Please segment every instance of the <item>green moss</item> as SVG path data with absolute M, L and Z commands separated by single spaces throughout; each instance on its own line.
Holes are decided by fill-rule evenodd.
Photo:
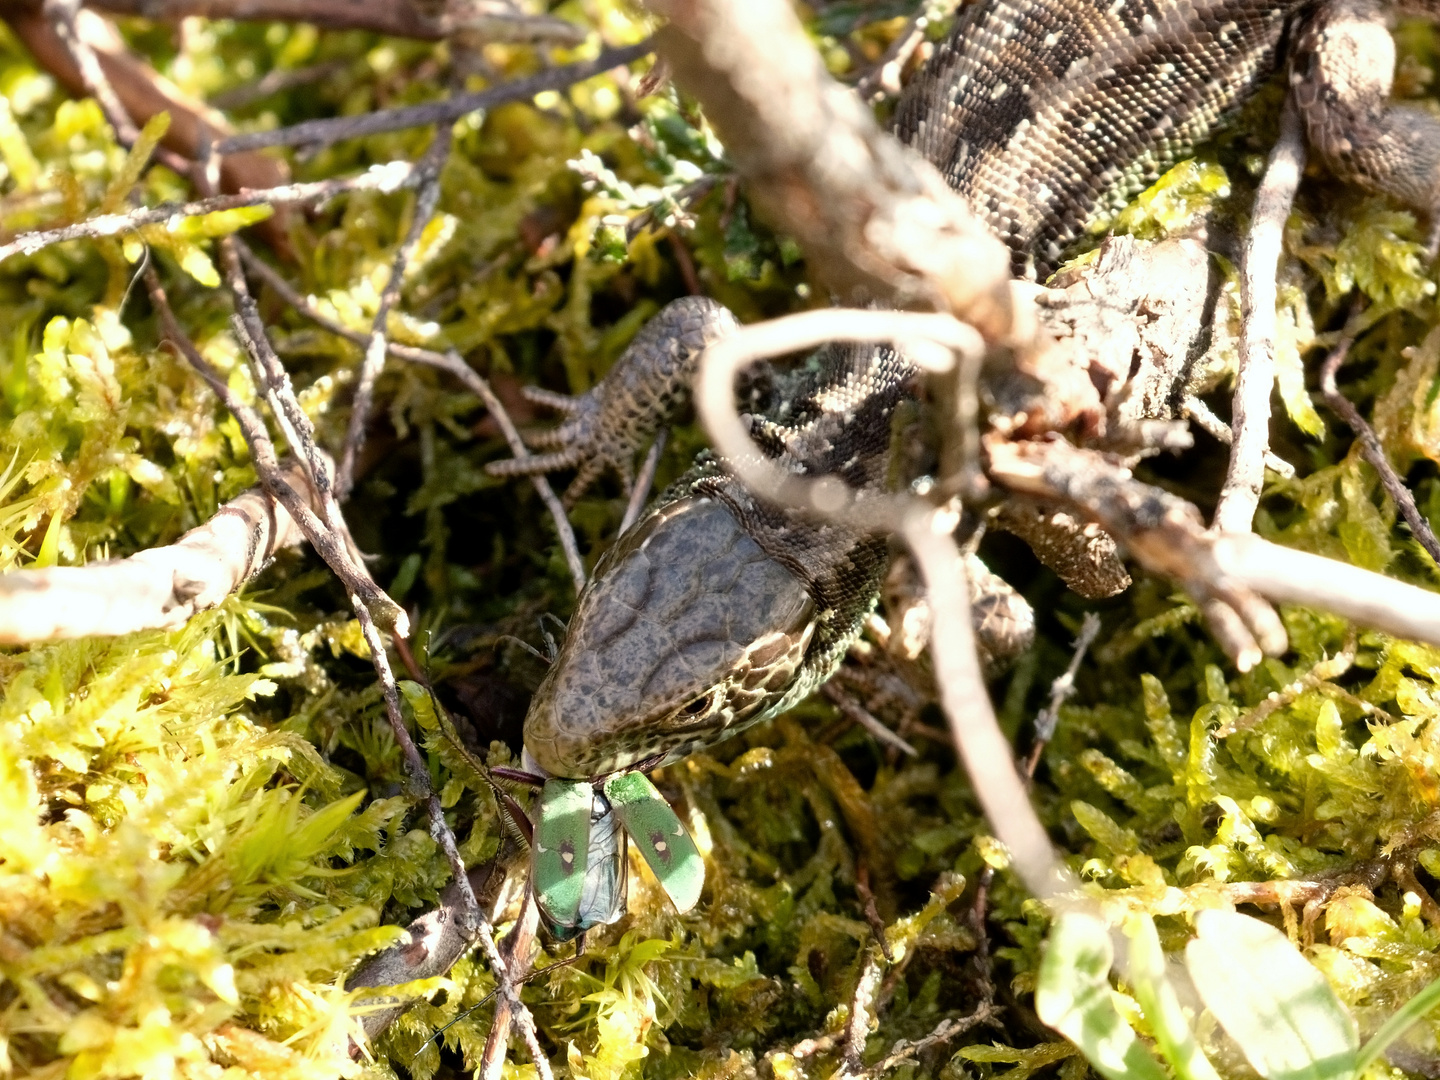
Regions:
M 435 901 L 450 872 L 416 807 L 345 597 L 311 554 L 287 553 L 245 593 L 179 631 L 9 650 L 0 664 L 0 1073 L 90 1077 L 194 1074 L 447 1076 L 474 1066 L 490 1024 L 493 979 L 477 960 L 397 991 L 418 1002 L 358 1064 L 346 1052 L 361 1007 L 344 977 Z M 591 1080 L 832 1074 L 856 981 L 873 944 L 866 889 L 893 951 L 866 1062 L 995 994 L 1002 1019 L 897 1068 L 894 1076 L 1083 1074 L 1084 1061 L 1042 1035 L 1028 1012 L 1048 915 L 1016 888 L 949 750 L 917 734 L 918 758 L 894 761 L 814 701 L 781 720 L 656 774 L 708 858 L 703 903 L 680 918 L 637 860 L 628 917 L 523 989 L 558 1069 Z M 1156 915 L 1167 948 L 1184 942 L 1190 913 L 1223 901 L 1228 884 L 1349 872 L 1394 853 L 1400 873 L 1338 891 L 1320 913 L 1263 909 L 1291 932 L 1367 1030 L 1435 974 L 1440 932 L 1426 886 L 1440 877 L 1435 738 L 1440 652 L 1361 633 L 1349 669 L 1308 686 L 1241 734 L 1215 736 L 1351 642 L 1338 620 L 1288 609 L 1292 653 L 1237 677 L 1170 584 L 1145 579 L 1103 609 L 1106 631 L 1041 763 L 1034 798 L 1069 862 L 1110 907 Z M 730 187 L 725 156 L 687 102 L 663 93 L 634 105 L 604 80 L 464 121 L 391 332 L 406 341 L 458 348 L 509 397 L 518 381 L 578 392 L 594 384 L 651 312 L 686 289 L 675 246 L 683 244 L 705 289 L 749 321 L 803 304 L 805 272 L 789 242 L 756 224 Z M 0 267 L 0 567 L 79 563 L 171 541 L 254 481 L 239 431 L 186 366 L 161 347 L 144 291 L 129 287 L 143 249 L 160 265 L 183 323 L 242 399 L 256 399 L 213 281 L 213 238 L 256 219 L 234 213 L 107 243 L 70 242 Z M 503 831 L 491 794 L 457 744 L 511 764 L 518 715 L 544 668 L 511 639 L 544 648 L 544 614 L 569 614 L 569 574 L 534 492 L 484 473 L 503 445 L 479 405 L 432 371 L 392 365 L 379 387 L 385 413 L 348 514 L 377 574 L 415 614 L 417 651 L 459 728 L 447 731 L 423 694 L 408 697 L 431 775 L 467 860 L 492 858 Z M 1440 510 L 1436 292 L 1414 219 L 1379 200 L 1319 185 L 1296 208 L 1287 242 L 1301 264 L 1282 280 L 1281 400 L 1294 425 L 1276 425 L 1277 447 L 1304 475 L 1269 488 L 1259 524 L 1274 539 L 1424 584 L 1437 575 L 1344 435 L 1314 403 L 1308 365 L 1362 292 L 1367 332 L 1343 378 L 1427 509 Z M 257 127 L 435 97 L 433 47 L 297 26 L 200 23 L 180 35 L 127 21 L 128 38 L 186 90 L 212 95 L 275 69 L 333 63 L 330 79 L 235 110 L 240 125 Z M 69 102 L 0 28 L 0 218 L 15 231 L 185 194 L 180 179 L 115 147 L 93 102 Z M 286 221 L 295 255 L 280 270 L 347 326 L 368 329 L 414 197 L 360 194 Z M 986 550 L 1043 612 L 1038 648 L 995 692 L 1022 733 L 1065 663 L 1082 604 L 1001 541 Z M 338 445 L 359 350 L 313 328 L 263 292 L 264 316 L 323 438 Z M 1216 164 L 1182 164 L 1120 216 L 1125 229 L 1157 237 L 1245 199 L 1247 146 L 1226 144 Z M 829 7 L 813 28 L 833 65 L 879 56 L 905 14 Z M 348 141 L 292 162 L 298 179 L 329 177 L 424 151 L 423 130 Z M 592 559 L 620 522 L 622 493 L 602 486 L 575 510 L 583 548 Z M 633 13 L 609 2 L 558 9 L 629 41 L 645 32 Z M 489 44 L 483 58 L 502 77 L 534 69 L 532 49 Z M 683 471 L 701 436 L 681 428 L 661 464 L 661 483 Z M 1208 490 L 1224 459 L 1200 452 L 1181 481 Z M 1431 37 L 1407 26 L 1405 46 L 1422 61 L 1433 55 Z M 971 916 L 980 881 L 988 881 L 985 923 Z

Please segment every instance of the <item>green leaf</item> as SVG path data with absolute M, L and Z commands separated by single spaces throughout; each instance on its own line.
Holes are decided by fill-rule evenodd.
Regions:
M 1283 933 L 1256 919 L 1230 911 L 1207 910 L 1196 915 L 1197 938 L 1186 947 L 1186 963 L 1202 1001 L 1239 1046 L 1254 1069 L 1269 1080 L 1338 1080 L 1354 1076 L 1358 1039 L 1354 1022 L 1319 972 L 1309 964 Z
M 1092 916 L 1066 912 L 1056 920 L 1049 937 L 1036 986 L 1035 1005 L 1038 1016 L 1077 1045 L 1096 1070 L 1109 1080 L 1166 1080 L 1165 1074 L 1155 1057 L 1142 1044 L 1113 1003 L 1108 976 L 1114 958 L 1107 925 Z
M 1389 1046 L 1412 1026 L 1440 1004 L 1440 977 L 1429 983 L 1410 999 L 1393 1015 L 1382 1026 L 1360 1051 L 1356 1064 L 1356 1073 L 1363 1073 Z
M 1198 1045 L 1174 989 L 1165 974 L 1166 961 L 1153 920 L 1148 914 L 1138 917 L 1130 927 L 1130 974 L 1136 997 L 1150 1025 L 1161 1053 L 1181 1080 L 1219 1080 L 1219 1076 Z
M 685 913 L 698 902 L 704 881 L 704 864 L 694 843 L 673 811 L 650 781 L 639 772 L 611 777 L 604 785 L 604 791 L 619 819 L 631 836 L 644 859 L 679 912 Z
M 551 923 L 567 928 L 575 926 L 581 905 L 589 848 L 591 817 L 594 795 L 592 785 L 582 781 L 550 779 L 546 782 L 541 794 L 539 820 L 536 825 L 531 853 L 532 869 L 532 884 L 539 909 Z

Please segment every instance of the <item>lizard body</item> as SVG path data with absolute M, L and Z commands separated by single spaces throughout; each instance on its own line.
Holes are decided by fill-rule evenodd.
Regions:
M 1388 105 L 1390 78 L 1366 73 L 1363 60 L 1384 11 L 1372 0 L 1112 0 L 984 0 L 961 16 L 951 37 L 906 89 L 896 112 L 896 134 L 933 162 L 1009 245 L 1018 273 L 1048 273 L 1096 216 L 1116 208 L 1216 128 L 1273 75 L 1294 37 L 1293 94 L 1314 146 L 1338 173 L 1440 217 L 1440 121 L 1420 110 Z M 677 759 L 783 710 L 830 676 L 873 605 L 887 561 L 885 540 L 758 502 L 713 459 L 704 458 L 605 556 L 581 596 L 565 642 L 533 699 L 525 730 L 527 756 L 551 776 L 584 777 Z M 914 370 L 890 349 L 830 346 L 769 400 L 752 403 L 751 432 L 767 453 L 798 473 L 837 475 L 861 487 L 888 483 L 892 416 L 909 393 Z M 635 423 L 634 400 L 679 401 L 704 345 L 668 346 L 660 362 L 648 357 L 669 332 L 648 329 L 605 381 L 571 409 L 565 465 L 584 461 L 591 446 L 624 475 L 625 432 L 653 425 Z M 712 559 L 714 545 L 740 553 L 779 606 L 771 619 L 750 582 L 727 585 L 722 575 L 681 571 L 682 564 Z M 728 316 L 714 303 L 693 297 L 660 313 L 693 344 L 696 323 L 719 326 Z M 691 526 L 703 518 L 715 532 L 700 539 Z

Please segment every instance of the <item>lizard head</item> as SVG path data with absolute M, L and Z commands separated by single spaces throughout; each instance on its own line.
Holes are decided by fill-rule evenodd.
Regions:
M 553 777 L 596 778 L 654 759 L 675 760 L 725 738 L 771 714 L 796 683 L 816 628 L 816 607 L 801 581 L 787 568 L 765 554 L 722 503 L 691 495 L 650 514 L 604 555 L 579 599 L 562 647 L 533 698 L 523 729 L 528 758 Z

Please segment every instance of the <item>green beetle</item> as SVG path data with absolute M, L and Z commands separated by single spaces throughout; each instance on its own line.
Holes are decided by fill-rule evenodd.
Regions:
M 684 914 L 698 901 L 704 879 L 704 866 L 693 840 L 653 784 L 641 773 L 614 774 L 597 787 L 588 781 L 551 779 L 544 783 L 531 848 L 531 886 L 547 932 L 558 941 L 570 940 L 594 926 L 613 923 L 625 910 L 627 885 L 626 836 L 630 837 L 677 910 Z

